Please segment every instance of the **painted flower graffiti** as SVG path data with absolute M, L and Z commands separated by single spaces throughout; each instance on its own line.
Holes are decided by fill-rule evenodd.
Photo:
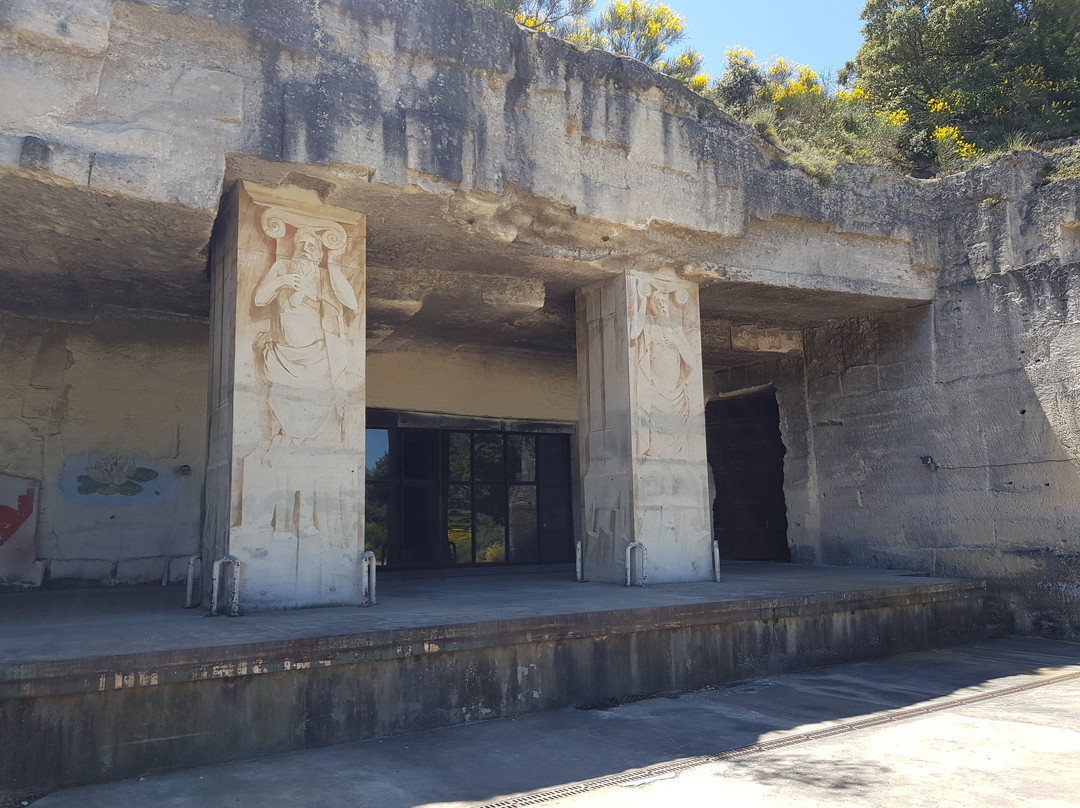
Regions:
M 100 456 L 93 464 L 88 466 L 85 473 L 77 477 L 78 493 L 82 495 L 90 495 L 94 494 L 132 496 L 142 493 L 144 489 L 141 484 L 158 478 L 158 472 L 150 468 L 137 466 L 133 458 L 110 453 Z

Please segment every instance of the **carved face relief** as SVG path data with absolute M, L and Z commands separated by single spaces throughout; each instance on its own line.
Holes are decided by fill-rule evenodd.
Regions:
M 322 244 L 315 230 L 313 229 L 304 227 L 297 230 L 295 238 L 296 250 L 296 256 L 305 258 L 316 263 L 321 263 L 323 252 Z

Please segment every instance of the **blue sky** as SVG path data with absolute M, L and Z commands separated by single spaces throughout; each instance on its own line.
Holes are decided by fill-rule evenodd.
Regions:
M 723 71 L 725 51 L 733 45 L 751 49 L 761 61 L 777 55 L 798 63 L 810 65 L 820 74 L 833 72 L 854 57 L 862 42 L 860 14 L 865 4 L 863 0 L 693 0 L 663 0 L 686 19 L 689 37 L 677 46 L 679 51 L 688 44 L 706 56 L 706 72 L 717 78 Z M 606 4 L 601 0 L 597 6 Z

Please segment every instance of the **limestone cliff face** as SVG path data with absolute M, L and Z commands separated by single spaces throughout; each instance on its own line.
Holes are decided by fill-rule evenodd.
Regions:
M 236 178 L 317 188 L 330 203 L 382 210 L 408 191 L 408 228 L 396 214 L 392 233 L 373 222 L 372 265 L 418 263 L 426 270 L 456 267 L 418 251 L 415 241 L 469 238 L 473 264 L 536 261 L 542 274 L 574 272 L 576 284 L 621 266 L 683 273 L 737 295 L 745 283 L 910 300 L 927 300 L 932 286 L 918 269 L 935 264 L 934 245 L 918 212 L 918 185 L 880 171 L 852 168 L 829 190 L 796 171 L 774 168 L 775 149 L 700 97 L 633 60 L 577 48 L 526 29 L 490 9 L 452 0 L 376 0 L 256 2 L 83 0 L 47 4 L 18 0 L 5 5 L 0 22 L 6 97 L 0 112 L 0 185 L 18 199 L 20 260 L 2 259 L 22 301 L 35 297 L 24 273 L 52 266 L 53 308 L 73 317 L 72 297 L 90 297 L 99 307 L 113 304 L 85 279 L 116 276 L 115 255 L 132 256 L 144 276 L 155 269 L 174 289 L 138 285 L 142 305 L 181 314 L 205 311 L 207 293 L 197 278 L 220 194 Z M 71 221 L 58 257 L 47 221 Z M 770 307 L 746 302 L 748 321 Z M 98 196 L 115 196 L 108 209 Z
M 943 574 L 986 577 L 1001 590 L 1017 629 L 1075 636 L 1080 624 L 1080 548 L 1074 527 L 1080 523 L 1078 351 L 1080 347 L 1080 265 L 1076 249 L 1078 182 L 1044 182 L 1047 159 L 1024 153 L 925 186 L 941 211 L 936 220 L 942 259 L 933 303 L 904 312 L 829 324 L 807 331 L 805 363 L 788 374 L 790 381 L 805 373 L 806 410 L 793 418 L 810 449 L 810 497 L 789 496 L 798 509 L 789 515 L 796 557 L 820 562 L 896 566 Z
M 494 368 L 508 381 L 522 362 L 550 395 L 532 400 L 512 385 L 475 410 L 489 416 L 565 419 L 573 411 L 574 295 L 581 287 L 622 271 L 677 276 L 700 284 L 702 358 L 716 394 L 773 383 L 781 405 L 790 545 L 798 560 L 905 567 L 994 579 L 1020 628 L 1075 634 L 1080 626 L 1076 526 L 1080 524 L 1080 180 L 1042 182 L 1046 157 L 1022 153 L 941 181 L 916 181 L 870 167 L 846 166 L 828 187 L 780 164 L 774 147 L 699 97 L 632 60 L 576 49 L 465 0 L 71 0 L 49 3 L 13 0 L 0 8 L 0 204 L 5 224 L 0 260 L 2 343 L 26 359 L 48 341 L 48 379 L 35 382 L 29 358 L 0 378 L 3 504 L 40 485 L 31 543 L 66 576 L 113 580 L 155 577 L 118 560 L 178 557 L 197 542 L 193 519 L 162 549 L 138 538 L 160 514 L 125 522 L 80 556 L 55 481 L 70 458 L 112 445 L 165 466 L 172 454 L 152 416 L 116 416 L 136 398 L 147 412 L 171 408 L 170 435 L 201 423 L 188 375 L 205 351 L 209 293 L 205 255 L 221 196 L 237 179 L 315 190 L 323 202 L 367 215 L 368 345 L 373 370 L 372 401 L 423 410 L 423 381 L 403 371 L 449 355 L 481 379 Z M 139 357 L 148 369 L 158 366 L 128 343 L 152 345 L 154 359 L 178 370 L 184 391 L 137 386 L 95 397 L 106 376 Z M 438 407 L 461 412 L 465 396 L 442 392 Z M 57 370 L 61 353 L 76 364 Z

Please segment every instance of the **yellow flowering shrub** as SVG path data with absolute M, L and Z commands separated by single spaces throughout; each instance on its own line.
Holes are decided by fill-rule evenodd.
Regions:
M 938 153 L 939 163 L 947 169 L 961 168 L 969 164 L 983 154 L 983 150 L 979 148 L 973 143 L 965 140 L 956 126 L 952 125 L 936 126 L 932 133 L 932 138 Z
M 877 113 L 887 125 L 900 128 L 906 126 L 910 120 L 908 113 L 903 108 L 886 113 Z

